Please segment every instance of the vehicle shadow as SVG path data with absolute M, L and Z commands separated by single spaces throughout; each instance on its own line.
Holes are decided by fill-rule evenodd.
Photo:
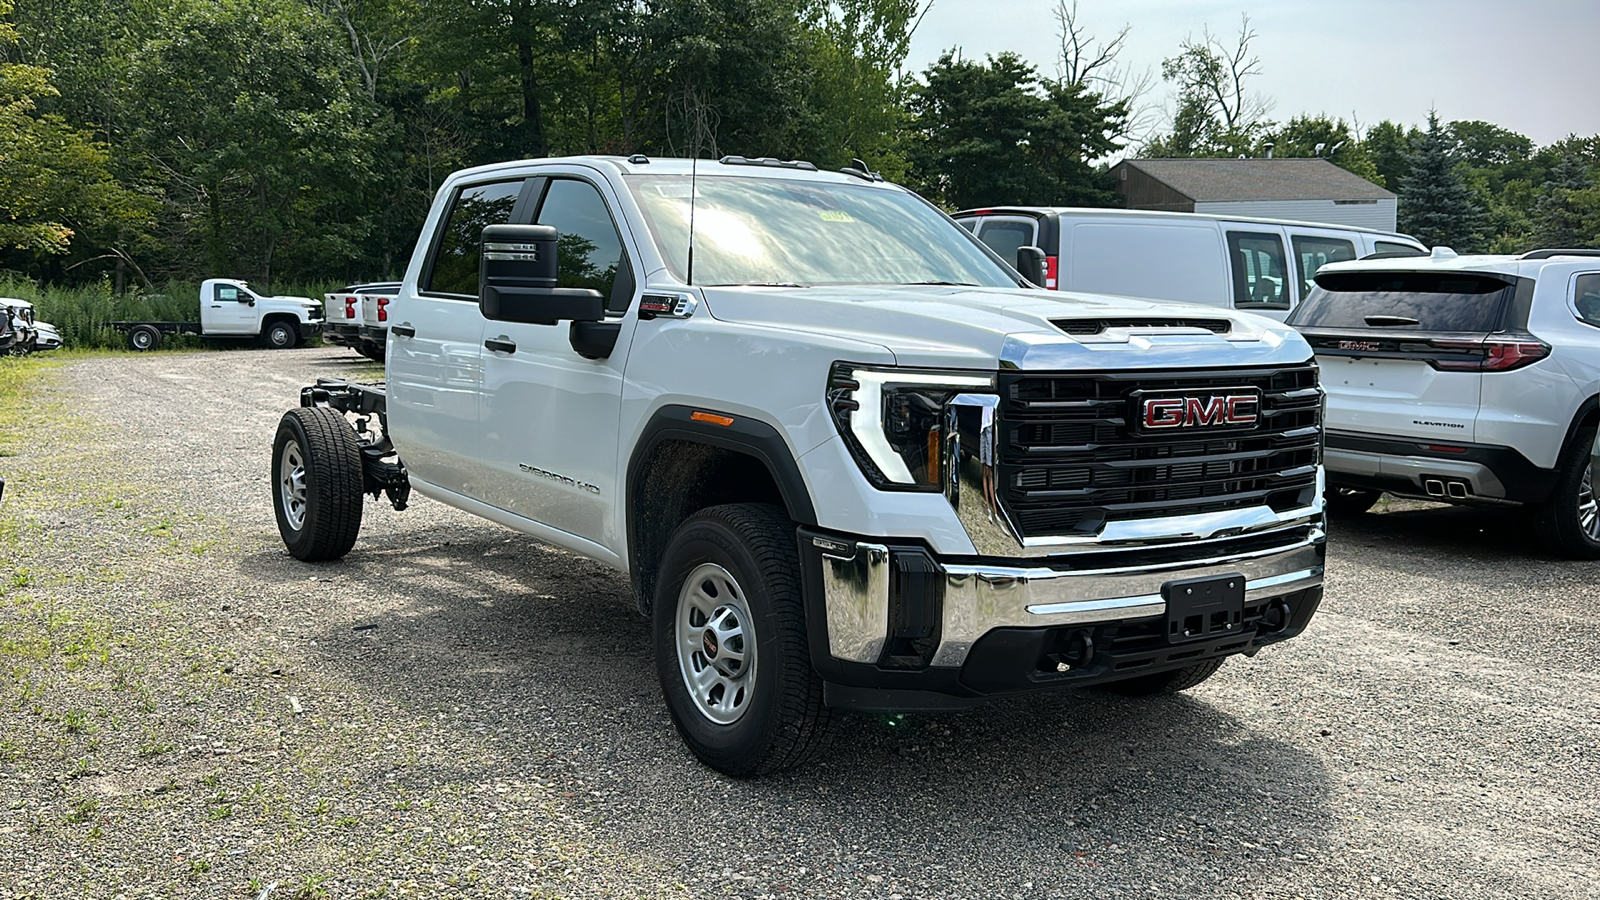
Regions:
M 769 852 L 774 840 L 829 853 L 871 835 L 897 835 L 896 845 L 918 848 L 901 865 L 942 868 L 959 849 L 968 864 L 1013 867 L 1026 857 L 1052 870 L 1116 853 L 1121 860 L 1177 852 L 1236 857 L 1276 836 L 1291 843 L 1315 843 L 1326 824 L 1330 777 L 1315 754 L 1255 729 L 1203 695 L 1132 700 L 1098 692 L 1074 691 L 1004 700 L 953 715 L 836 715 L 830 744 L 812 763 L 795 771 L 756 780 L 731 780 L 699 764 L 677 738 L 658 689 L 647 622 L 635 612 L 626 578 L 597 564 L 487 526 L 441 528 L 432 538 L 376 536 L 341 562 L 318 567 L 319 577 L 340 579 L 342 593 L 373 598 L 352 603 L 345 622 L 323 621 L 312 651 L 318 664 L 427 721 L 448 713 L 428 742 L 456 750 L 422 760 L 400 779 L 423 791 L 449 784 L 520 777 L 578 786 L 570 794 L 618 842 L 682 848 L 665 863 L 692 872 L 696 853 L 736 862 Z M 306 568 L 276 551 L 247 557 L 242 566 L 262 580 L 305 582 Z M 688 805 L 717 821 L 716 829 L 684 835 L 683 816 L 651 813 Z M 1279 699 L 1259 690 L 1262 709 Z M 1256 850 L 1258 863 L 1276 855 Z
M 1517 507 L 1483 508 L 1401 501 L 1384 511 L 1350 516 L 1338 516 L 1330 518 L 1330 540 L 1348 548 L 1406 557 L 1427 556 L 1467 557 L 1483 562 L 1546 561 L 1559 558 L 1538 540 L 1529 511 Z

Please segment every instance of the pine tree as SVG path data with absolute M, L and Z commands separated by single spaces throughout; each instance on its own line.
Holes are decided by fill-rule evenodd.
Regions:
M 1487 211 L 1459 171 L 1454 156 L 1454 142 L 1440 123 L 1435 113 L 1430 113 L 1428 129 L 1409 155 L 1410 170 L 1399 182 L 1399 229 L 1416 237 L 1428 246 L 1447 246 L 1461 253 L 1480 252 L 1485 245 L 1489 223 Z
M 1596 239 L 1591 221 L 1587 221 L 1585 200 L 1596 184 L 1585 161 L 1575 155 L 1567 155 L 1551 170 L 1549 179 L 1544 183 L 1543 192 L 1534 209 L 1534 243 L 1540 248 L 1584 248 Z

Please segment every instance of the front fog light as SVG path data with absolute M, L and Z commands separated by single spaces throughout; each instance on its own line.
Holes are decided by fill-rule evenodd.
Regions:
M 948 371 L 875 368 L 839 363 L 833 367 L 827 393 L 829 412 L 861 468 L 875 486 L 888 489 L 938 491 L 941 485 L 940 459 L 946 404 L 958 394 L 994 391 L 995 379 L 989 374 Z

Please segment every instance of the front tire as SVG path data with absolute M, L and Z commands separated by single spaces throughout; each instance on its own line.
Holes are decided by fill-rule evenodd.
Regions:
M 355 433 L 342 414 L 326 407 L 303 407 L 290 410 L 281 418 L 273 446 L 271 477 L 274 510 L 281 536 L 291 555 L 303 561 L 314 562 L 341 558 L 352 548 L 359 533 L 363 508 L 363 474 L 359 443 Z
M 654 642 L 659 681 L 676 729 L 694 754 L 709 766 L 731 776 L 742 777 L 772 773 L 802 764 L 822 746 L 829 718 L 820 679 L 810 662 L 794 523 L 776 506 L 734 504 L 704 509 L 679 526 L 664 552 L 653 608 Z
M 298 330 L 288 322 L 276 321 L 269 324 L 263 333 L 262 339 L 267 348 L 277 350 L 294 348 L 299 340 Z
M 1541 542 L 1566 557 L 1577 559 L 1600 559 L 1600 507 L 1597 503 L 1594 465 L 1592 456 L 1597 430 L 1595 425 L 1580 427 L 1558 461 L 1556 484 L 1550 498 L 1535 511 L 1535 525 Z

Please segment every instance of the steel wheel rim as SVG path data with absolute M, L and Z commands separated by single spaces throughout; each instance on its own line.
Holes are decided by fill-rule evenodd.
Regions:
M 280 504 L 286 520 L 292 530 L 298 531 L 303 528 L 306 514 L 306 473 L 303 455 L 297 441 L 291 439 L 285 443 L 280 458 L 279 474 Z
M 1580 483 L 1577 498 L 1577 510 L 1580 527 L 1590 540 L 1600 542 L 1600 502 L 1596 498 L 1593 486 L 1593 473 L 1594 467 L 1592 463 L 1584 470 Z
M 289 334 L 287 327 L 279 325 L 272 328 L 269 332 L 269 342 L 276 347 L 285 347 L 290 343 L 292 339 Z
M 699 713 L 709 721 L 719 725 L 733 725 L 747 712 L 753 695 L 756 671 L 756 641 L 750 611 L 742 588 L 725 568 L 708 562 L 695 568 L 684 581 L 677 601 L 675 643 L 680 669 L 686 690 Z
M 134 344 L 139 349 L 148 349 L 152 343 L 148 333 L 144 331 L 139 331 L 134 336 Z

